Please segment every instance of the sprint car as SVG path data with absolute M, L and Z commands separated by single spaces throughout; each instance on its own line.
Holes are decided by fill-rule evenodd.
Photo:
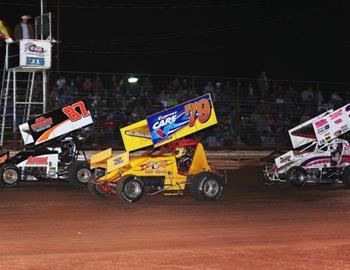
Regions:
M 209 165 L 202 145 L 198 140 L 181 138 L 187 135 L 217 123 L 210 95 L 208 94 L 151 116 L 144 120 L 121 129 L 124 145 L 127 151 L 117 156 L 112 156 L 112 149 L 107 149 L 90 157 L 90 165 L 94 172 L 92 179 L 88 184 L 88 188 L 91 193 L 99 197 L 107 197 L 114 193 L 123 201 L 130 203 L 140 200 L 144 194 L 153 195 L 161 193 L 165 195 L 183 195 L 187 186 L 195 199 L 200 200 L 216 201 L 223 195 L 224 179 Z M 140 152 L 139 150 L 149 146 L 148 150 Z
M 345 138 L 347 133 L 350 129 L 350 103 L 335 111 L 330 110 L 288 131 L 294 149 L 283 154 L 273 154 L 266 159 L 262 180 L 265 185 L 270 186 L 277 182 L 288 182 L 298 187 L 302 187 L 307 183 L 321 183 L 330 184 L 340 182 L 347 188 L 350 188 L 350 144 Z
M 12 156 L 7 152 L 0 155 L 0 186 L 16 186 L 21 181 L 56 180 L 58 179 L 65 180 L 77 186 L 85 186 L 91 177 L 91 173 L 87 159 L 84 151 L 79 149 L 84 138 L 78 135 L 78 130 L 92 124 L 92 118 L 83 101 L 79 101 L 34 118 L 19 126 L 24 144 L 24 149 Z
M 300 187 L 304 186 L 307 183 L 322 183 L 329 184 L 341 181 L 343 182 L 345 187 L 350 187 L 350 146 L 348 141 L 340 139 L 336 139 L 321 148 L 317 144 L 313 146 L 313 150 L 309 151 L 292 153 L 287 153 L 278 158 L 283 159 L 290 159 L 292 154 L 293 163 L 292 161 L 287 166 L 277 167 L 273 162 L 266 162 L 263 174 L 263 180 L 265 185 L 271 185 L 277 182 L 289 182 L 295 186 Z

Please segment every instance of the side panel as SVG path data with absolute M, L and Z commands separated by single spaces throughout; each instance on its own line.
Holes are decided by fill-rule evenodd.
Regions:
M 44 154 L 46 155 L 35 156 L 31 156 L 29 157 L 25 160 L 17 164 L 18 167 L 23 170 L 31 168 L 43 168 L 44 171 L 48 178 L 57 178 L 58 176 L 58 154 Z M 26 180 L 37 180 L 33 177 L 30 177 Z
M 294 152 L 292 151 L 290 151 L 280 156 L 275 159 L 275 163 L 277 168 L 280 168 L 294 161 L 295 159 Z
M 106 166 L 107 166 L 105 161 L 112 156 L 112 148 L 108 148 L 110 149 L 107 149 L 91 156 L 90 159 L 90 167 L 91 169 L 100 167 L 102 168 L 106 168 Z
M 198 143 L 192 161 L 192 163 L 188 172 L 189 175 L 194 175 L 204 171 L 210 171 L 210 167 L 207 160 L 204 149 L 203 145 L 200 143 Z
M 150 146 L 153 144 L 146 120 L 143 120 L 138 122 L 120 129 L 121 134 L 124 144 L 126 151 L 130 152 L 131 151 Z
M 126 152 L 119 155 L 112 157 L 107 160 L 107 173 L 118 169 L 123 167 L 129 164 L 129 152 Z
M 313 122 L 314 122 L 332 112 L 334 110 L 329 110 L 325 112 L 301 124 L 293 128 L 288 131 L 290 138 L 292 144 L 294 149 L 302 146 L 317 140 L 316 133 L 315 135 L 315 131 L 313 128 Z

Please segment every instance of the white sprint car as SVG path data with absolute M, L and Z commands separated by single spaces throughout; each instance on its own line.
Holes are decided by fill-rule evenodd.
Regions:
M 263 172 L 263 184 L 270 186 L 277 182 L 288 182 L 298 187 L 304 186 L 307 183 L 333 183 L 342 182 L 346 188 L 350 188 L 350 145 L 348 141 L 342 138 L 344 133 L 350 131 L 350 103 L 335 111 L 330 110 L 290 130 L 289 133 L 294 150 L 289 151 L 281 155 L 272 154 L 265 159 L 266 163 Z M 301 146 L 305 147 L 300 150 Z

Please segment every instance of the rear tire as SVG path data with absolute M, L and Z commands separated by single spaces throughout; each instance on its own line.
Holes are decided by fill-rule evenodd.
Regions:
M 342 177 L 343 181 L 343 184 L 346 189 L 350 189 L 350 166 L 347 166 L 344 170 Z
M 197 200 L 202 200 L 215 201 L 219 199 L 223 194 L 223 183 L 222 178 L 218 175 L 211 172 L 202 172 L 192 177 L 190 184 L 190 188 L 193 198 Z
M 0 186 L 14 186 L 18 184 L 21 178 L 21 173 L 19 169 L 16 165 L 10 164 L 6 164 L 8 165 L 3 165 L 0 170 Z
M 141 199 L 143 195 L 144 191 L 144 186 L 142 182 L 137 176 L 133 175 L 124 175 L 117 183 L 117 187 L 116 189 L 117 195 L 121 200 L 129 203 L 133 203 Z
M 306 184 L 307 180 L 307 174 L 303 168 L 301 167 L 296 166 L 291 168 L 287 171 L 287 178 L 290 183 L 297 187 L 302 187 Z
M 73 185 L 79 187 L 85 187 L 89 181 L 92 175 L 89 166 L 86 162 L 83 162 L 75 161 L 70 167 L 68 170 L 68 181 Z

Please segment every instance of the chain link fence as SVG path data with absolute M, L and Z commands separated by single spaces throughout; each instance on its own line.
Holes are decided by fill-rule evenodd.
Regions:
M 258 150 L 263 149 L 273 150 L 290 147 L 288 133 L 289 129 L 329 108 L 340 106 L 350 101 L 350 83 L 345 83 L 279 80 L 235 78 L 211 77 L 203 77 L 143 74 L 132 74 L 139 80 L 135 83 L 128 83 L 129 74 L 66 72 L 50 72 L 48 101 L 49 109 L 61 106 L 78 99 L 86 99 L 94 118 L 95 126 L 82 131 L 88 139 L 87 148 L 96 149 L 112 146 L 116 149 L 123 149 L 119 128 L 143 119 L 148 115 L 206 93 L 211 93 L 213 99 L 219 124 L 193 135 L 202 140 L 208 149 Z

